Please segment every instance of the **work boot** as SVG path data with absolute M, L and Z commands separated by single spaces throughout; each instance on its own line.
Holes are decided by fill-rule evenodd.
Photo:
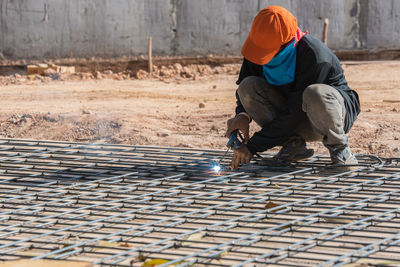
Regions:
M 305 141 L 301 138 L 296 136 L 294 136 L 284 143 L 281 149 L 278 153 L 278 154 L 273 157 L 274 160 L 288 162 L 294 162 L 303 159 L 311 157 L 314 153 L 314 149 L 307 149 Z
M 348 145 L 326 145 L 329 151 L 332 163 L 335 165 L 356 165 L 358 164 L 358 160 L 356 158 L 352 153 Z

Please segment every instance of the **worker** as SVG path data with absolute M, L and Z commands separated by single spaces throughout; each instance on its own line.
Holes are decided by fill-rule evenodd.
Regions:
M 241 50 L 244 58 L 237 83 L 239 85 L 236 94 L 237 104 L 235 117 L 227 121 L 227 137 L 238 128 L 244 134 L 244 144 L 234 151 L 231 168 L 236 170 L 241 165 L 249 162 L 255 153 L 262 152 L 277 146 L 283 146 L 273 158 L 280 161 L 292 162 L 307 158 L 313 155 L 314 151 L 306 147 L 306 141 L 322 141 L 323 145 L 328 149 L 332 163 L 345 168 L 358 163 L 356 158 L 351 152 L 347 135 L 357 117 L 360 112 L 360 105 L 357 93 L 348 86 L 343 70 L 338 59 L 328 47 L 318 39 L 307 32 L 303 33 L 298 27 L 297 20 L 288 10 L 279 6 L 269 6 L 259 12 L 253 21 L 250 32 Z M 249 125 L 252 120 L 261 126 L 261 130 L 249 138 Z

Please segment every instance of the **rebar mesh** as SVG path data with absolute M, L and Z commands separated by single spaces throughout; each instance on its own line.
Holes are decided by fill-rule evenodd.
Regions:
M 359 158 L 360 165 L 347 170 L 329 167 L 329 158 L 319 155 L 298 163 L 286 166 L 274 165 L 269 154 L 262 154 L 265 160 L 253 162 L 237 171 L 225 170 L 218 174 L 212 171 L 212 165 L 225 151 L 182 148 L 69 143 L 65 142 L 0 139 L 0 200 L 0 261 L 21 258 L 86 260 L 101 266 L 140 266 L 150 264 L 189 266 L 315 266 L 339 266 L 365 258 L 376 260 L 400 260 L 400 159 L 395 158 L 380 160 L 365 156 Z

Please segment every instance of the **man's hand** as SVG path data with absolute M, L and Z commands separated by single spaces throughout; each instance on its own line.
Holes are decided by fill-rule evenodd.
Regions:
M 234 153 L 231 165 L 231 169 L 235 170 L 238 169 L 241 164 L 244 164 L 249 163 L 253 155 L 249 150 L 246 145 L 242 145 L 242 146 L 235 150 Z
M 233 118 L 229 119 L 227 122 L 227 126 L 226 137 L 228 137 L 229 138 L 232 132 L 238 129 L 243 133 L 244 141 L 244 142 L 246 145 L 249 139 L 249 119 L 244 115 L 238 115 Z

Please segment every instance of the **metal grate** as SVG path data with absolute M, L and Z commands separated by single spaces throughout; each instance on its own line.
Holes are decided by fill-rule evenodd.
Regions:
M 88 260 L 100 266 L 178 265 L 183 266 L 257 266 L 269 264 L 273 266 L 292 266 L 343 265 L 364 258 L 375 260 L 400 260 L 400 159 L 395 158 L 380 160 L 365 156 L 360 158 L 360 165 L 349 171 L 331 168 L 327 157 L 317 156 L 290 166 L 274 166 L 268 154 L 263 155 L 266 160 L 254 162 L 235 172 L 227 170 L 217 174 L 212 171 L 212 163 L 222 155 L 224 151 L 181 148 L 170 148 L 5 139 L 0 139 L 0 261 L 27 257 L 35 259 L 48 258 L 55 259 Z

